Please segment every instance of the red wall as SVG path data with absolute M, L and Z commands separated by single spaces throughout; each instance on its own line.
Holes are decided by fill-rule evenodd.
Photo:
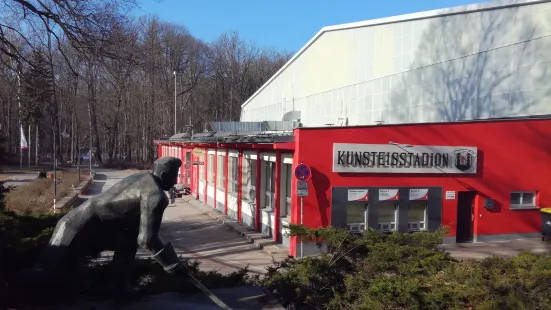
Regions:
M 305 162 L 312 168 L 312 174 L 310 194 L 304 201 L 304 224 L 313 227 L 329 225 L 331 212 L 331 186 L 441 186 L 445 197 L 445 191 L 458 191 L 473 190 L 479 193 L 475 207 L 475 213 L 483 216 L 475 216 L 475 235 L 537 232 L 542 228 L 539 210 L 529 210 L 513 211 L 509 209 L 510 191 L 538 191 L 537 204 L 541 207 L 551 207 L 551 120 L 523 120 L 519 121 L 502 121 L 438 124 L 389 125 L 365 127 L 332 128 L 328 129 L 303 128 L 295 130 L 296 142 L 295 163 Z M 446 146 L 477 146 L 478 150 L 477 174 L 472 176 L 463 176 L 440 174 L 421 175 L 396 174 L 332 173 L 333 143 L 389 144 L 389 141 L 404 144 Z M 457 217 L 457 200 L 447 200 L 443 199 L 443 225 L 451 228 L 450 236 L 455 236 L 455 224 Z M 495 210 L 489 211 L 483 208 L 483 197 L 493 198 L 495 202 Z M 299 207 L 299 199 L 295 197 L 294 202 Z M 298 219 L 297 211 L 292 218 Z

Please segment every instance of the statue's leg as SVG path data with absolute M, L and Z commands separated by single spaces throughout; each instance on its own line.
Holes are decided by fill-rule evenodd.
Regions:
M 129 280 L 133 270 L 135 258 L 138 246 L 136 240 L 137 240 L 135 236 L 122 234 L 116 237 L 115 251 L 112 263 L 113 275 L 112 288 L 112 292 L 114 295 L 115 299 L 120 299 L 128 296 L 133 292 L 129 283 Z

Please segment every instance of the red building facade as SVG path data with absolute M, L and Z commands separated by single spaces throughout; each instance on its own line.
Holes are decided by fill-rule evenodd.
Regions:
M 474 242 L 523 238 L 539 236 L 541 230 L 540 207 L 550 207 L 551 200 L 551 119 L 517 119 L 431 124 L 389 125 L 358 127 L 295 128 L 292 141 L 277 143 L 198 143 L 190 139 L 186 141 L 157 141 L 160 156 L 172 155 L 184 159 L 188 164 L 191 191 L 194 196 L 224 213 L 268 235 L 288 246 L 291 255 L 300 256 L 300 247 L 294 239 L 285 237 L 285 223 L 300 223 L 300 199 L 296 193 L 297 181 L 292 171 L 300 162 L 309 165 L 313 174 L 308 183 L 308 195 L 303 199 L 304 224 L 309 227 L 336 226 L 361 231 L 369 227 L 385 231 L 412 231 L 433 230 L 445 225 L 451 230 L 445 242 Z M 309 244 L 302 247 L 305 255 L 312 253 L 316 248 Z

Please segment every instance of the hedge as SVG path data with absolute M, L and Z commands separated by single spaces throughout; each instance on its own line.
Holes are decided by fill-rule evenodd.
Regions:
M 357 236 L 342 230 L 329 228 L 309 229 L 302 226 L 291 225 L 291 235 L 317 241 L 328 246 L 328 253 L 315 257 L 308 257 L 298 260 L 290 258 L 274 265 L 260 282 L 272 290 L 289 309 L 369 309 L 373 310 L 394 309 L 479 309 L 483 310 L 526 309 L 551 309 L 551 254 L 540 255 L 524 253 L 512 258 L 493 257 L 482 260 L 457 260 L 438 248 L 446 231 L 410 233 L 395 233 L 386 235 L 373 231 Z

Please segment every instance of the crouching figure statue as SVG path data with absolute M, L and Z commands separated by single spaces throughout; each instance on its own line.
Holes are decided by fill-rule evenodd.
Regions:
M 94 255 L 107 250 L 114 251 L 113 263 L 113 289 L 123 294 L 129 292 L 128 280 L 133 268 L 133 264 L 138 247 L 145 249 L 168 273 L 188 277 L 188 271 L 179 259 L 170 243 L 163 243 L 159 236 L 159 232 L 164 211 L 169 202 L 166 192 L 171 189 L 177 181 L 178 171 L 182 163 L 180 159 L 172 157 L 163 157 L 155 160 L 151 172 L 143 172 L 132 175 L 122 180 L 104 192 L 95 196 L 69 212 L 59 220 L 47 247 L 34 270 L 50 273 L 65 272 L 79 266 L 87 256 Z

